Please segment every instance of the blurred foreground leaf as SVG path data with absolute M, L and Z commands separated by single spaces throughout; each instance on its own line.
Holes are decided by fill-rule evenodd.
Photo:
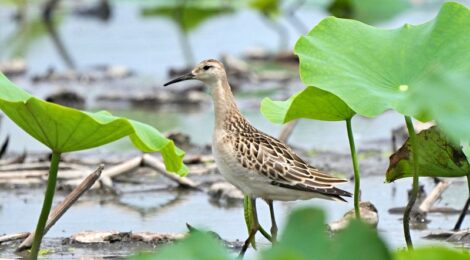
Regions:
M 230 256 L 223 246 L 212 236 L 206 232 L 194 231 L 186 238 L 177 242 L 173 245 L 166 246 L 162 248 L 154 254 L 147 254 L 143 253 L 139 255 L 129 258 L 133 260 L 171 260 L 186 259 L 190 260 L 195 259 L 220 260 L 235 259 Z
M 455 260 L 469 260 L 470 256 L 468 253 L 464 253 L 450 248 L 442 247 L 432 247 L 426 246 L 428 247 L 418 248 L 414 250 L 400 250 L 395 252 L 394 259 L 397 260 Z
M 380 238 L 376 230 L 371 227 L 371 226 L 356 220 L 352 220 L 347 228 L 336 235 L 331 245 L 331 253 L 332 257 L 330 259 L 338 260 L 347 259 L 372 259 L 391 260 L 392 258 L 384 242 Z
M 275 260 L 336 260 L 349 259 L 366 260 L 370 259 L 377 260 L 402 260 L 415 259 L 420 260 L 469 259 L 468 254 L 445 248 L 426 248 L 407 251 L 397 251 L 393 258 L 386 245 L 375 230 L 368 225 L 359 221 L 353 220 L 346 229 L 336 234 L 331 238 L 326 229 L 324 213 L 320 209 L 306 208 L 295 210 L 289 217 L 279 242 L 261 252 L 256 259 Z M 183 240 L 164 247 L 152 254 L 142 254 L 129 258 L 133 260 L 162 259 L 187 259 L 191 260 L 204 259 L 224 260 L 229 259 L 236 259 L 234 255 L 229 255 L 225 248 L 209 234 L 196 231 Z
M 313 257 L 317 259 L 329 259 L 329 243 L 326 231 L 325 218 L 323 211 L 317 209 L 305 208 L 293 212 L 288 219 L 287 224 L 280 238 L 279 242 L 273 245 L 271 249 L 263 251 L 261 254 L 261 259 L 270 259 L 274 260 L 289 259 L 307 260 Z

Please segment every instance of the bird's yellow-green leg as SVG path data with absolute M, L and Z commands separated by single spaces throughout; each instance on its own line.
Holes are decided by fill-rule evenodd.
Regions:
M 245 194 L 244 199 L 244 216 L 247 229 L 248 233 L 250 234 L 253 228 L 254 224 L 252 206 L 251 199 L 247 196 Z M 255 239 L 251 239 L 251 241 L 250 242 L 254 249 L 256 249 L 256 243 Z
M 240 252 L 239 257 L 243 257 L 250 244 L 252 244 L 254 248 L 256 248 L 255 239 L 256 232 L 259 230 L 259 225 L 257 217 L 256 203 L 256 199 L 253 199 L 245 195 L 244 199 L 245 219 L 247 224 L 249 235 L 247 239 L 245 241 Z
M 253 199 L 247 196 L 244 197 L 244 202 L 245 218 L 248 229 L 249 235 L 241 249 L 239 256 L 242 258 L 251 243 L 256 250 L 255 236 L 258 231 L 270 241 L 272 241 L 272 237 L 262 228 L 258 221 L 257 214 L 256 203 L 256 199 Z
M 258 231 L 268 240 L 271 242 L 273 242 L 272 237 L 267 231 L 266 232 L 260 224 L 258 227 Z
M 253 213 L 251 200 L 248 196 L 244 196 L 244 211 L 245 221 L 247 228 L 249 234 L 252 229 L 251 227 L 252 227 L 254 222 L 253 217 Z M 269 233 L 265 231 L 263 227 L 258 223 L 258 230 L 267 240 L 272 241 L 272 237 Z M 254 239 L 251 242 L 252 246 L 256 249 L 256 243 Z
M 269 207 L 271 220 L 271 225 L 272 223 L 271 230 L 271 242 L 274 243 L 277 241 L 277 234 L 278 230 L 277 225 L 275 218 L 273 202 L 272 200 L 266 200 L 267 203 Z

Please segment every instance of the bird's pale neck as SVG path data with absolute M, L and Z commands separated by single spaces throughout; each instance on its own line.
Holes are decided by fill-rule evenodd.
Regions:
M 225 78 L 212 82 L 208 83 L 211 89 L 214 106 L 215 114 L 215 125 L 216 129 L 223 129 L 228 117 L 236 116 L 241 115 L 237 106 L 232 92 L 228 82 L 226 78 Z

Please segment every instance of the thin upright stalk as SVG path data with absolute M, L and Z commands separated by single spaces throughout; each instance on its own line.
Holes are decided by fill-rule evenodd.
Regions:
M 51 38 L 53 43 L 64 62 L 69 69 L 75 69 L 76 67 L 74 62 L 59 34 L 54 23 L 53 18 L 54 13 L 60 1 L 61 0 L 49 0 L 45 5 L 43 9 L 43 19 L 46 28 Z
M 268 27 L 269 27 L 278 34 L 279 38 L 279 47 L 278 47 L 280 51 L 287 49 L 289 45 L 288 38 L 289 40 L 289 33 L 287 29 L 284 25 L 279 22 L 268 14 L 263 12 L 262 16 L 263 20 Z
M 467 183 L 469 194 L 465 204 L 454 227 L 453 231 L 459 231 L 467 213 L 470 203 L 470 174 L 468 174 L 467 177 Z
M 55 191 L 58 169 L 60 160 L 60 153 L 55 153 L 55 151 L 52 155 L 47 185 L 43 204 L 40 216 L 36 227 L 34 240 L 32 245 L 30 259 L 37 259 L 45 227 L 51 208 L 54 195 Z
M 179 42 L 180 42 L 184 57 L 186 60 L 186 65 L 189 66 L 194 66 L 195 62 L 195 57 L 188 37 L 188 33 L 183 27 L 183 25 L 184 13 L 187 7 L 187 4 L 189 0 L 182 0 L 179 7 L 176 11 L 175 14 L 179 27 L 179 34 L 178 32 Z
M 405 239 L 408 249 L 413 249 L 413 245 L 410 233 L 410 229 L 409 225 L 410 221 L 410 215 L 417 198 L 419 186 L 418 170 L 418 154 L 417 139 L 412 120 L 409 116 L 405 116 L 406 125 L 411 143 L 412 160 L 413 168 L 413 174 L 412 191 L 411 196 L 407 205 L 404 212 L 403 219 L 403 226 Z
M 354 139 L 351 122 L 351 119 L 347 119 L 346 122 L 348 136 L 353 166 L 354 172 L 354 203 L 355 215 L 357 219 L 361 219 L 360 212 L 359 204 L 360 188 L 360 175 L 358 161 L 357 156 Z

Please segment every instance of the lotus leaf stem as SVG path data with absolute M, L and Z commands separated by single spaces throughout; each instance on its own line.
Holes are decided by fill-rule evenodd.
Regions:
M 357 219 L 361 219 L 360 212 L 359 204 L 360 188 L 360 175 L 358 162 L 353 133 L 351 123 L 351 119 L 347 119 L 346 122 L 348 136 L 350 149 L 354 172 L 354 203 L 355 215 Z
M 417 198 L 419 186 L 418 167 L 418 152 L 416 132 L 415 132 L 411 117 L 405 115 L 405 119 L 410 141 L 411 141 L 411 149 L 412 157 L 413 171 L 412 192 L 409 201 L 405 209 L 403 217 L 403 226 L 405 239 L 408 249 L 413 249 L 413 245 L 412 240 L 410 233 L 410 226 L 409 228 L 410 220 L 410 215 Z
M 467 177 L 467 183 L 469 194 L 464 206 L 454 227 L 453 230 L 454 231 L 459 231 L 467 213 L 470 203 L 470 174 L 467 174 L 466 179 Z
M 39 219 L 36 228 L 33 243 L 32 245 L 30 259 L 37 259 L 45 227 L 51 208 L 55 191 L 58 170 L 61 154 L 53 152 L 51 160 L 48 180 L 43 204 Z

